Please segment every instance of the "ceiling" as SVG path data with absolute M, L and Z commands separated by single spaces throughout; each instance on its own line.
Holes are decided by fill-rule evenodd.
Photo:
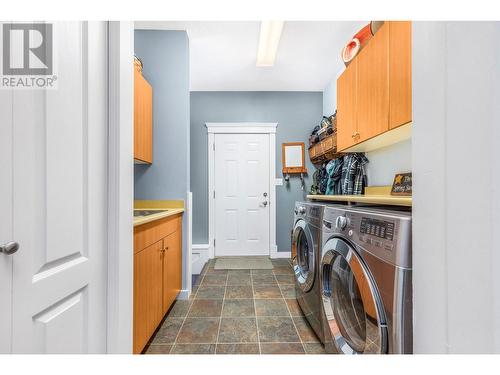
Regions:
M 369 21 L 287 21 L 284 26 L 274 67 L 256 67 L 256 59 L 260 27 L 260 22 L 256 21 L 235 22 L 231 21 L 189 21 L 183 22 L 175 21 L 145 21 L 135 23 L 135 29 L 180 30 L 187 30 L 190 43 L 190 91 L 322 91 L 332 79 L 336 77 L 343 67 L 340 54 L 345 42 L 363 26 Z

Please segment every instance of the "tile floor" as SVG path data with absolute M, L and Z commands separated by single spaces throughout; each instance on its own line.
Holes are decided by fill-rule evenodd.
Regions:
M 180 300 L 175 303 L 145 351 L 145 354 L 322 354 L 324 350 L 302 313 L 295 299 L 294 277 L 290 262 L 285 259 L 272 260 L 274 270 L 214 270 L 214 261 L 209 262 L 193 287 L 193 294 L 190 300 Z

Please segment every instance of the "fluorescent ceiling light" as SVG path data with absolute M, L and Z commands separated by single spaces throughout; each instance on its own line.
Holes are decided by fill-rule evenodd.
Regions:
M 259 42 L 256 65 L 260 67 L 273 66 L 275 61 L 276 55 L 284 24 L 284 21 L 261 21 L 260 33 Z

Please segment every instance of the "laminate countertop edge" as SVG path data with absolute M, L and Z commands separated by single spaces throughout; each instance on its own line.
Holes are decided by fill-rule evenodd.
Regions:
M 138 217 L 134 218 L 134 227 L 135 227 L 155 221 L 163 219 L 168 217 L 173 216 L 180 214 L 181 214 L 185 211 L 184 208 L 169 208 L 167 211 L 151 215 L 140 217 Z M 165 209 L 163 208 L 156 208 L 157 209 Z M 152 210 L 155 208 L 153 208 L 148 208 Z
M 307 195 L 307 199 L 312 200 L 318 201 L 333 202 L 343 202 L 364 203 L 384 205 L 404 206 L 408 207 L 412 207 L 412 197 L 404 196 L 372 195 Z

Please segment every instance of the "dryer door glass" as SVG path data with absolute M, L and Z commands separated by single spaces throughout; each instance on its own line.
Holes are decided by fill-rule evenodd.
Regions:
M 327 319 L 332 341 L 337 350 L 341 353 L 349 354 L 366 353 L 385 353 L 387 349 L 387 335 L 385 325 L 385 320 L 381 307 L 380 298 L 366 267 L 356 251 L 347 243 L 340 239 L 335 238 L 327 242 L 324 248 L 324 254 L 321 264 L 321 285 L 324 314 Z
M 296 256 L 293 262 L 295 275 L 296 277 L 297 283 L 304 292 L 308 291 L 312 288 L 314 280 L 315 267 L 314 244 L 312 236 L 307 224 L 304 220 L 298 220 L 294 229 L 292 241 L 292 246 L 296 252 Z

